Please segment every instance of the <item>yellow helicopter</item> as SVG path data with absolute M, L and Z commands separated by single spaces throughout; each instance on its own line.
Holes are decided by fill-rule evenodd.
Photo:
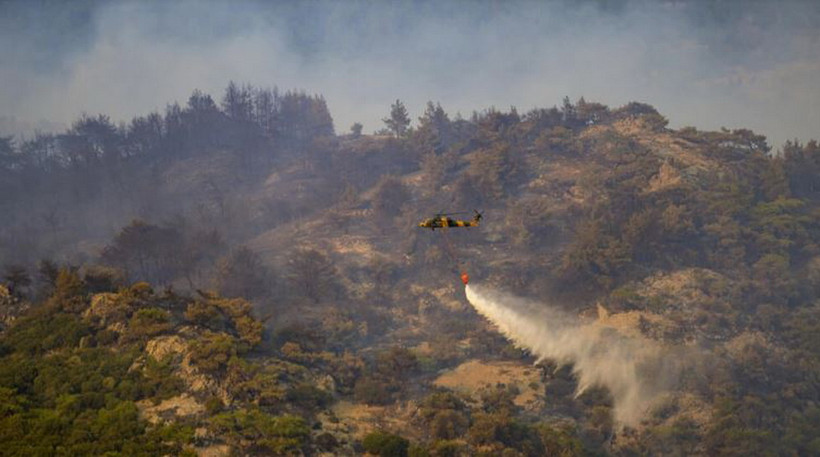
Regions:
M 426 219 L 419 223 L 418 226 L 422 228 L 429 228 L 434 231 L 437 228 L 464 227 L 478 227 L 483 214 L 474 209 L 474 217 L 470 220 L 460 220 L 449 217 L 450 215 L 459 214 L 464 214 L 464 212 L 450 213 L 437 213 L 434 217 Z

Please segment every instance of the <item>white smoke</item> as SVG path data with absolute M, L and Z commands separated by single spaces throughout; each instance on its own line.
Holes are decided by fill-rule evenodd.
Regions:
M 688 125 L 703 129 L 750 128 L 769 137 L 774 147 L 797 137 L 804 142 L 820 133 L 820 101 L 820 3 L 815 0 L 764 1 L 598 0 L 558 1 L 419 0 L 410 2 L 340 1 L 183 0 L 171 2 L 123 0 L 78 0 L 71 2 L 0 0 L 0 116 L 15 116 L 20 123 L 0 127 L 0 135 L 46 127 L 30 124 L 45 118 L 68 126 L 83 112 L 108 114 L 115 122 L 158 110 L 177 99 L 182 105 L 195 87 L 219 100 L 228 81 L 324 94 L 338 132 L 344 132 L 355 122 L 361 122 L 369 133 L 384 126 L 382 120 L 395 100 L 401 98 L 413 118 L 422 114 L 426 101 L 440 102 L 451 117 L 494 106 L 502 109 L 514 105 L 522 112 L 559 104 L 565 95 L 576 101 L 580 96 L 614 107 L 633 101 L 649 102 L 668 118 L 673 129 Z
M 678 371 L 673 358 L 669 357 L 662 348 L 648 340 L 640 340 L 619 335 L 614 329 L 594 324 L 584 324 L 578 319 L 560 310 L 476 285 L 467 285 L 466 291 L 467 298 L 477 311 L 498 327 L 499 331 L 519 347 L 529 350 L 541 360 L 550 359 L 561 365 L 571 364 L 579 383 L 576 396 L 592 385 L 607 387 L 614 399 L 614 418 L 620 425 L 635 425 L 655 398 L 669 388 Z

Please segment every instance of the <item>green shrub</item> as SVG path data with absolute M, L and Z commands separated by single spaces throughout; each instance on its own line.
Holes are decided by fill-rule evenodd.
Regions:
M 143 308 L 134 313 L 129 321 L 127 333 L 127 339 L 132 340 L 148 338 L 166 332 L 171 328 L 169 312 L 158 308 Z
M 205 405 L 206 412 L 210 415 L 214 415 L 220 413 L 224 409 L 224 405 L 222 401 L 219 397 L 215 396 L 210 396 L 205 402 L 204 407 Z
M 361 378 L 356 383 L 354 387 L 354 397 L 356 401 L 372 405 L 384 405 L 392 403 L 393 399 L 390 391 L 391 387 L 388 383 L 380 380 L 369 378 Z
M 229 360 L 241 351 L 235 339 L 229 335 L 212 333 L 201 339 L 193 341 L 190 345 L 190 355 L 191 363 L 204 372 L 213 372 L 222 371 L 227 367 Z
M 225 325 L 225 319 L 219 308 L 211 304 L 195 301 L 188 305 L 184 314 L 186 320 L 193 324 L 205 327 L 216 331 L 223 330 Z
M 430 457 L 430 453 L 425 448 L 420 445 L 416 444 L 411 444 L 408 449 L 407 457 Z
M 210 419 L 211 428 L 230 443 L 236 446 L 241 446 L 249 442 L 253 442 L 255 446 L 276 454 L 294 454 L 308 443 L 310 430 L 303 418 L 289 415 L 279 416 L 272 416 L 262 411 L 255 409 L 221 413 Z
M 433 452 L 436 457 L 458 457 L 462 455 L 464 450 L 464 445 L 458 441 L 448 440 L 440 440 L 435 442 L 433 446 Z
M 338 440 L 330 433 L 325 432 L 320 434 L 315 438 L 315 442 L 318 447 L 324 451 L 332 451 L 339 446 Z
M 366 436 L 362 441 L 362 445 L 367 452 L 373 454 L 383 457 L 407 457 L 408 453 L 409 444 L 408 440 L 399 436 L 380 431 L 374 431 Z
M 287 391 L 286 398 L 288 402 L 311 410 L 316 409 L 323 408 L 331 402 L 332 396 L 327 392 L 307 382 L 303 382 L 295 385 Z

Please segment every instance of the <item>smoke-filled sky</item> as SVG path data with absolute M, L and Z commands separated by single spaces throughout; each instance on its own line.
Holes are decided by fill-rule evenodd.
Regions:
M 475 0 L 385 2 L 367 1 L 308 1 L 304 2 L 222 1 L 0 1 L 0 135 L 66 126 L 83 113 L 106 113 L 119 122 L 163 108 L 170 102 L 184 103 L 194 88 L 202 89 L 219 100 L 228 81 L 324 94 L 340 134 L 357 121 L 368 131 L 378 130 L 395 99 L 402 99 L 415 120 L 428 100 L 437 101 L 450 113 L 515 106 L 521 111 L 560 104 L 564 95 L 619 106 L 633 100 L 652 104 L 677 127 L 691 125 L 704 129 L 747 127 L 768 136 L 776 148 L 787 139 L 820 139 L 820 1 L 665 0 L 620 0 L 487 2 Z

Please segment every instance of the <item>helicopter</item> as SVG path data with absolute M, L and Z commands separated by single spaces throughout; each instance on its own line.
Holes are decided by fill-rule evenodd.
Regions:
M 470 220 L 460 220 L 449 217 L 450 215 L 461 214 L 465 214 L 465 212 L 446 213 L 442 212 L 438 213 L 433 217 L 424 220 L 418 224 L 419 227 L 424 228 L 429 228 L 434 231 L 437 228 L 462 227 L 478 227 L 483 214 L 474 209 L 474 217 Z

